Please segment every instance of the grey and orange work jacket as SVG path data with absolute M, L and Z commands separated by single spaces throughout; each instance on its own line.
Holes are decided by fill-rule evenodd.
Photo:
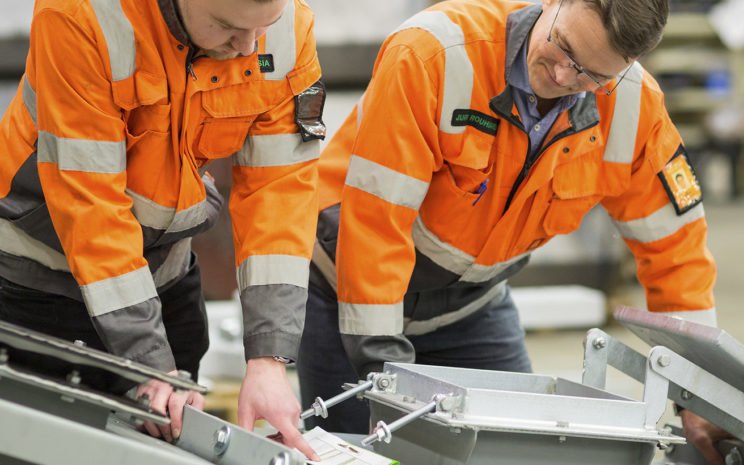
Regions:
M 715 325 L 713 290 L 716 270 L 706 246 L 707 228 L 699 189 L 680 137 L 663 105 L 663 95 L 655 81 L 639 64 L 634 64 L 614 94 L 588 93 L 557 118 L 534 161 L 528 157 L 530 140 L 513 100 L 508 78 L 513 62 L 541 12 L 540 5 L 494 0 L 454 0 L 438 4 L 410 18 L 383 43 L 365 94 L 322 153 L 320 165 L 320 215 L 313 264 L 338 297 L 340 331 L 350 359 L 360 373 L 379 368 L 380 361 L 413 361 L 415 353 L 406 336 L 424 334 L 468 316 L 504 294 L 506 280 L 525 265 L 531 253 L 555 236 L 576 230 L 585 214 L 597 204 L 605 208 L 636 259 L 638 280 L 644 285 L 649 309 Z
M 246 358 L 273 354 L 296 359 L 307 293 L 308 270 L 316 222 L 318 141 L 324 136 L 321 114 L 324 97 L 313 32 L 313 13 L 302 0 L 290 0 L 281 17 L 258 42 L 257 54 L 221 61 L 196 55 L 171 0 L 36 0 L 26 70 L 15 97 L 0 123 L 0 275 L 21 285 L 83 301 L 106 347 L 112 352 L 166 371 L 176 367 L 162 325 L 158 292 L 186 275 L 191 257 L 190 238 L 212 225 L 223 201 L 203 168 L 212 160 L 231 156 L 233 162 L 230 204 L 239 288 L 244 312 Z

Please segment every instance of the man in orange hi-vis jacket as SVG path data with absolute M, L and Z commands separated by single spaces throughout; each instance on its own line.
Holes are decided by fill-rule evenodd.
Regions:
M 382 44 L 367 91 L 322 154 L 320 165 L 320 211 L 305 329 L 299 365 L 304 403 L 336 393 L 342 383 L 359 379 L 390 361 L 529 372 L 530 364 L 506 280 L 526 265 L 531 252 L 555 236 L 576 230 L 586 212 L 600 203 L 609 214 L 636 258 L 649 309 L 715 325 L 713 292 L 715 265 L 706 247 L 706 226 L 699 187 L 681 139 L 664 108 L 662 91 L 636 59 L 657 45 L 668 16 L 668 0 L 544 0 L 539 4 L 483 0 L 445 0 L 405 22 Z M 368 425 L 364 405 L 347 403 L 322 425 L 333 431 L 365 431 Z
M 296 359 L 302 331 L 316 215 L 319 142 L 326 132 L 320 117 L 325 96 L 313 33 L 313 14 L 303 0 L 36 0 L 26 72 L 0 126 L 0 318 L 70 340 L 80 339 L 90 345 L 167 372 L 186 369 L 195 377 L 207 344 L 206 318 L 197 263 L 189 239 L 213 224 L 223 201 L 204 167 L 213 159 L 233 157 L 233 184 L 230 203 L 240 296 L 244 313 L 246 372 L 239 403 L 240 424 L 251 429 L 255 419 L 264 417 L 282 432 L 286 443 L 315 458 L 296 428 L 300 409 L 285 376 L 285 362 Z M 179 436 L 183 404 L 202 405 L 203 399 L 194 393 L 175 393 L 158 381 L 138 387 L 138 395 L 148 394 L 152 408 L 171 415 L 173 427 L 146 425 L 151 434 L 170 440 Z

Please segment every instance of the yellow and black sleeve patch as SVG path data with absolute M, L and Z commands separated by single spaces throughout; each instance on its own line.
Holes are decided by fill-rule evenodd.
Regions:
M 675 209 L 678 216 L 683 214 L 702 202 L 702 190 L 689 159 L 684 146 L 680 145 L 675 154 L 658 175 Z

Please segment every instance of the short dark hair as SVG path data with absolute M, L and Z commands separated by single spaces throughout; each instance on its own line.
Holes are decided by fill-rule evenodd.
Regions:
M 610 45 L 627 60 L 633 59 L 644 55 L 654 49 L 661 39 L 669 13 L 669 0 L 580 0 L 588 7 L 599 14 L 604 26 L 608 33 Z

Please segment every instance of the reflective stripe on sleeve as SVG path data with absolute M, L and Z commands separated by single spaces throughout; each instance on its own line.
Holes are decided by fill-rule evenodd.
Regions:
M 287 74 L 293 70 L 296 64 L 297 48 L 295 30 L 295 4 L 294 0 L 289 0 L 280 19 L 274 24 L 270 26 L 265 36 L 265 53 L 272 55 L 274 63 L 274 70 L 263 74 L 266 80 L 280 80 L 285 78 Z
M 100 26 L 105 38 L 110 60 L 113 81 L 120 81 L 133 75 L 135 68 L 135 58 L 136 52 L 134 31 L 131 23 L 122 9 L 121 0 L 90 0 Z
M 717 327 L 717 313 L 715 308 L 710 309 L 691 311 L 661 312 L 657 312 L 667 316 L 678 318 L 695 323 L 701 324 L 714 327 Z
M 339 302 L 339 325 L 340 333 L 351 335 L 374 336 L 385 336 L 402 334 L 403 330 L 403 303 L 389 304 L 355 304 Z
M 27 75 L 24 75 L 23 80 L 22 95 L 24 104 L 34 123 L 38 128 L 37 113 L 37 98 L 36 93 L 29 82 Z
M 418 210 L 428 191 L 429 184 L 415 178 L 402 174 L 380 164 L 368 160 L 352 154 L 345 184 L 354 187 L 393 204 L 413 209 Z
M 294 134 L 286 134 L 253 136 L 247 137 L 243 147 L 236 155 L 235 159 L 238 166 L 251 167 L 273 167 L 293 165 L 318 159 L 320 155 L 320 140 L 314 140 L 304 143 L 299 133 Z
M 74 139 L 59 137 L 44 131 L 38 131 L 38 146 L 37 153 L 39 162 L 56 163 L 61 171 L 75 171 L 106 174 L 117 174 L 126 171 L 126 141 L 115 142 Z
M 704 217 L 704 212 L 703 205 L 700 204 L 680 216 L 676 212 L 672 204 L 670 203 L 646 217 L 625 222 L 615 221 L 614 222 L 621 235 L 626 239 L 638 241 L 642 243 L 648 243 L 656 241 L 672 235 L 686 225 Z
M 643 73 L 643 67 L 637 62 L 631 66 L 622 82 L 618 86 L 615 92 L 615 105 L 607 143 L 604 154 L 604 160 L 608 162 L 630 164 L 633 159 L 641 108 L 641 93 Z
M 119 276 L 86 285 L 80 287 L 88 312 L 93 316 L 103 315 L 119 309 L 132 306 L 157 296 L 156 290 L 151 272 L 147 266 Z
M 436 11 L 424 11 L 414 16 L 402 24 L 395 32 L 413 28 L 422 29 L 432 34 L 445 50 L 445 64 L 444 87 L 441 113 L 439 127 L 443 132 L 451 134 L 459 134 L 465 131 L 465 126 L 452 126 L 452 113 L 457 109 L 466 109 L 471 107 L 474 70 L 466 50 L 464 34 L 460 26 L 454 23 L 445 13 Z
M 255 255 L 249 257 L 240 264 L 237 271 L 237 279 L 240 292 L 251 286 L 283 284 L 288 284 L 303 288 L 308 288 L 309 272 L 309 259 L 288 255 Z

